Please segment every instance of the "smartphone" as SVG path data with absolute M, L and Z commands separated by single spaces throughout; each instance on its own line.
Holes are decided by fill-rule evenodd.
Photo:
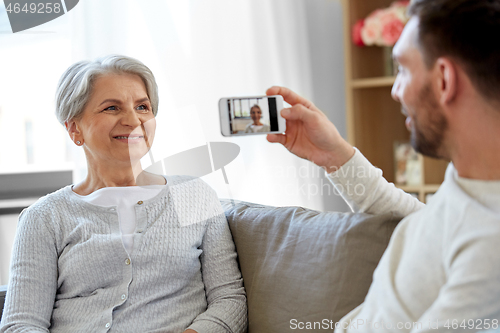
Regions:
M 219 108 L 221 128 L 221 132 L 223 136 L 231 136 L 252 135 L 272 133 L 284 133 L 286 129 L 286 123 L 285 119 L 281 117 L 280 112 L 283 108 L 283 97 L 279 95 L 273 96 L 238 97 L 226 98 L 219 99 Z

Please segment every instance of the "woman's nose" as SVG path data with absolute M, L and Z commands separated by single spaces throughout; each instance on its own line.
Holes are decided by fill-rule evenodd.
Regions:
M 121 120 L 122 124 L 122 125 L 134 127 L 140 126 L 142 122 L 141 119 L 137 113 L 134 109 L 132 109 L 125 111 Z

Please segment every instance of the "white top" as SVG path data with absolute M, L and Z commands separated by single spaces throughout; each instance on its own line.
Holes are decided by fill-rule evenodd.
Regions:
M 265 126 L 261 125 L 253 125 L 253 123 L 250 127 L 251 130 L 255 133 L 257 132 Z
M 500 181 L 483 181 L 460 178 L 452 163 L 448 168 L 444 182 L 427 207 L 382 178 L 381 170 L 374 168 L 357 150 L 354 157 L 337 171 L 327 176 L 338 189 L 343 189 L 342 195 L 354 211 L 374 214 L 391 211 L 400 216 L 406 216 L 395 229 L 387 249 L 373 275 L 373 281 L 364 302 L 342 319 L 336 332 L 408 332 L 465 331 L 464 327 L 477 331 L 483 329 L 499 327 L 500 309 Z
M 146 186 L 109 187 L 99 189 L 86 196 L 79 195 L 73 191 L 73 193 L 86 202 L 103 207 L 116 207 L 117 211 L 121 234 L 123 244 L 128 254 L 132 251 L 134 242 L 134 235 L 137 223 L 136 222 L 135 205 L 140 201 L 145 201 L 156 196 L 166 185 L 150 185 Z
M 270 126 L 268 125 L 263 124 L 261 125 L 255 125 L 252 123 L 251 123 L 247 125 L 245 129 L 245 133 L 252 133 L 269 132 L 270 130 Z

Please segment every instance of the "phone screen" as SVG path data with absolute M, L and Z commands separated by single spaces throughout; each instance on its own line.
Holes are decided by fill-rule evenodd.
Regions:
M 279 131 L 278 117 L 277 102 L 275 97 L 262 97 L 260 98 L 232 98 L 226 100 L 229 121 L 230 133 L 234 135 L 254 133 Z

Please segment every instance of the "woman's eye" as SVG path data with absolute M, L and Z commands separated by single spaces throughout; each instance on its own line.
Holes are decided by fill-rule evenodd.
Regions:
M 145 105 L 141 105 L 137 107 L 138 110 L 143 111 L 147 111 L 149 110 L 147 106 Z
M 111 106 L 106 108 L 105 107 L 104 111 L 115 111 L 116 109 L 116 107 L 115 106 Z

